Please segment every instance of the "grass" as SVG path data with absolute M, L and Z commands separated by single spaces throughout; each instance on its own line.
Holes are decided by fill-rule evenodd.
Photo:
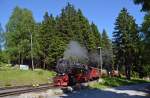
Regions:
M 49 82 L 49 78 L 51 78 L 56 74 L 53 72 L 47 71 L 40 69 L 36 69 L 33 71 L 29 70 L 25 70 L 13 69 L 8 68 L 4 70 L 0 70 L 0 89 L 1 87 L 16 86 L 29 85 L 38 84 L 42 84 L 47 83 Z
M 106 77 L 101 79 L 104 80 L 100 83 L 96 83 L 89 86 L 92 88 L 102 89 L 105 88 L 110 87 L 114 87 L 128 85 L 142 83 L 146 83 L 150 82 L 150 81 L 143 80 L 139 79 L 134 79 L 128 80 L 125 78 L 119 78 L 115 77 L 109 78 L 110 77 Z
M 55 73 L 51 71 L 48 71 L 40 69 L 35 69 L 34 71 L 28 70 L 21 70 L 12 68 L 10 65 L 6 64 L 4 67 L 4 65 L 0 65 L 0 88 L 2 87 L 19 86 L 25 85 L 42 84 L 47 83 L 49 82 L 49 78 L 53 78 L 51 77 L 55 76 Z M 96 83 L 89 86 L 92 88 L 96 88 L 100 89 L 108 87 L 113 87 L 127 85 L 135 84 L 140 83 L 150 82 L 150 81 L 148 81 L 137 79 L 126 80 L 125 78 L 118 78 L 114 77 L 112 78 L 106 77 L 101 79 L 104 80 L 100 83 Z

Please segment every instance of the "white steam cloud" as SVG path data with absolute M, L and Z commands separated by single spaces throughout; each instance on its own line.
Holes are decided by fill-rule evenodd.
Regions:
M 76 61 L 74 62 L 84 61 L 88 59 L 88 55 L 86 54 L 88 54 L 86 48 L 82 47 L 77 41 L 70 41 L 69 45 L 68 43 L 68 48 L 65 50 L 64 55 L 65 60 L 66 59 Z

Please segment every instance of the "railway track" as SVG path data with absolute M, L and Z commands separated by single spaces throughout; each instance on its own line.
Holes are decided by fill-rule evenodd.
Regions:
M 8 96 L 20 94 L 25 93 L 31 92 L 35 92 L 44 91 L 45 90 L 55 88 L 50 84 L 43 84 L 45 85 L 41 85 L 37 87 L 29 86 L 16 87 L 12 88 L 14 87 L 8 88 L 1 88 L 0 91 L 0 97 Z
M 10 96 L 13 95 L 17 95 L 25 93 L 33 92 L 37 92 L 44 91 L 50 89 L 61 89 L 65 90 L 68 88 L 66 87 L 54 87 L 53 84 L 44 84 L 37 87 L 34 87 L 30 85 L 29 87 L 29 85 L 27 86 L 11 87 L 9 88 L 0 88 L 0 97 Z M 82 83 L 79 84 L 85 87 L 89 85 L 87 84 L 93 83 L 98 81 L 96 80 L 91 81 Z M 72 88 L 76 88 L 76 86 L 72 86 Z

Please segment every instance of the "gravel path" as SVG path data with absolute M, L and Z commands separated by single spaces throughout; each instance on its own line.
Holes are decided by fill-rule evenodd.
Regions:
M 72 93 L 64 96 L 56 97 L 54 98 L 150 98 L 150 83 L 144 83 L 146 84 L 141 84 L 128 86 L 124 86 L 113 88 L 108 88 L 103 90 L 91 89 L 87 89 Z

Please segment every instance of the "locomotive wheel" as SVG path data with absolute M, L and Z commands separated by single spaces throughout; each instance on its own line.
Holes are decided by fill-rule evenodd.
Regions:
M 98 80 L 99 78 L 100 77 L 95 77 L 94 80 Z
M 94 80 L 94 77 L 90 76 L 89 80 L 92 81 Z

